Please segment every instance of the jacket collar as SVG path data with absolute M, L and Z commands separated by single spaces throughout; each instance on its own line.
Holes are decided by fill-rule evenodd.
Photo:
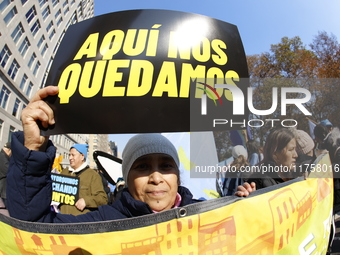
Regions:
M 149 205 L 144 202 L 137 200 L 134 199 L 129 192 L 127 188 L 124 188 L 121 195 L 121 198 L 112 205 L 114 207 L 118 209 L 125 215 L 128 217 L 133 217 L 140 216 L 148 214 L 153 213 L 153 212 L 149 206 Z M 178 188 L 178 192 L 181 196 L 182 200 L 180 206 L 183 206 L 192 203 L 192 197 L 193 197 L 191 193 L 187 188 L 180 186 Z

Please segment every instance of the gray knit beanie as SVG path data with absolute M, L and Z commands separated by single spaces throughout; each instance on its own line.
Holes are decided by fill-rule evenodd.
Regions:
M 176 148 L 174 146 L 167 138 L 160 134 L 155 133 L 153 134 L 142 134 L 136 135 L 129 140 L 124 149 L 122 155 L 123 160 L 122 165 L 123 178 L 127 183 L 127 178 L 131 167 L 135 160 L 142 156 L 149 154 L 157 153 L 161 153 L 166 154 L 172 157 L 174 161 L 177 165 L 178 168 L 180 164 Z
M 296 130 L 296 152 L 299 154 L 306 154 L 313 150 L 315 145 L 313 140 L 310 136 L 309 134 L 302 130 Z

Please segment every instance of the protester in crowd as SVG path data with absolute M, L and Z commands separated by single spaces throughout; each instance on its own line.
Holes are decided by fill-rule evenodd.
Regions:
M 115 188 L 113 193 L 114 201 L 119 199 L 123 190 L 125 186 L 125 182 L 123 178 L 119 177 L 121 178 L 118 178 L 117 183 L 116 182 Z
M 76 215 L 84 214 L 90 211 L 97 210 L 99 206 L 104 205 L 108 203 L 108 198 L 106 193 L 105 193 L 101 176 L 93 169 L 89 167 L 86 161 L 88 148 L 88 144 L 74 144 L 70 149 L 69 153 L 69 157 L 70 167 L 63 169 L 61 173 L 63 175 L 65 175 L 79 178 L 79 198 L 74 205 L 64 204 L 60 204 L 59 208 L 61 213 L 65 214 L 69 214 Z
M 229 165 L 225 174 L 225 176 L 222 191 L 223 189 L 223 195 L 221 196 L 228 196 L 232 195 L 236 192 L 237 188 L 239 185 L 243 185 L 244 181 L 243 180 L 243 173 L 247 171 L 250 165 L 248 161 L 247 162 L 248 155 L 247 151 L 244 146 L 240 145 L 236 145 L 232 150 L 233 162 Z
M 7 181 L 6 181 L 9 163 L 9 161 L 11 154 L 11 146 L 10 142 L 7 142 L 4 146 L 0 153 L 0 197 L 2 200 L 5 208 L 7 203 L 6 198 L 6 185 Z
M 317 142 L 316 149 L 316 156 L 318 156 L 320 155 L 328 152 L 326 146 L 323 141 L 327 135 L 328 134 L 333 130 L 333 124 L 327 119 L 320 121 L 320 123 L 316 126 L 314 128 L 314 133 L 316 144 Z M 315 136 L 315 132 L 317 133 Z
M 263 146 L 259 146 L 258 148 L 259 152 L 259 160 L 260 162 L 263 161 L 264 157 L 263 153 L 264 149 Z
M 248 154 L 249 156 L 248 160 L 250 165 L 253 166 L 257 165 L 260 161 L 260 155 L 259 150 L 257 144 L 255 140 L 249 140 L 247 143 Z
M 340 131 L 338 127 L 333 127 L 331 130 L 322 124 L 317 124 L 314 129 L 314 134 L 316 141 L 320 144 L 322 148 L 329 152 L 329 154 L 333 168 L 335 168 L 334 175 L 334 206 L 333 211 L 335 213 L 340 211 L 340 177 L 338 171 L 340 167 Z
M 333 128 L 333 124 L 327 119 L 320 121 L 320 125 L 321 124 L 325 126 L 326 126 L 330 133 L 330 130 L 331 132 Z
M 322 124 L 319 124 L 315 126 L 314 130 L 314 134 L 316 141 L 322 145 L 329 153 L 331 160 L 333 164 L 338 163 L 340 163 L 340 131 L 338 127 L 334 127 L 330 132 L 329 130 L 326 126 Z
M 264 157 L 263 161 L 259 165 L 260 172 L 254 174 L 242 186 L 238 186 L 238 190 L 234 195 L 241 196 L 247 196 L 254 190 L 263 188 L 278 184 L 284 182 L 293 178 L 293 173 L 295 173 L 296 164 L 296 160 L 298 156 L 296 149 L 296 139 L 294 133 L 290 129 L 286 128 L 279 128 L 271 131 L 266 140 L 264 148 Z M 270 171 L 268 170 L 276 168 L 278 171 Z M 265 167 L 268 171 L 262 171 Z
M 103 170 L 98 169 L 96 170 L 98 174 L 99 174 L 101 178 L 104 191 L 107 195 L 108 200 L 109 200 L 110 192 L 110 187 L 109 182 L 105 177 L 102 171 Z
M 303 174 L 308 175 L 308 173 L 312 164 L 315 160 L 316 158 L 314 150 L 315 148 L 315 144 L 313 140 L 309 134 L 302 130 L 295 130 L 294 128 L 296 140 L 296 151 L 298 155 L 298 157 L 296 161 L 297 167 L 297 174 L 299 175 Z
M 55 154 L 55 146 L 45 137 L 41 136 L 37 121 L 40 121 L 43 127 L 55 124 L 53 110 L 42 100 L 50 95 L 56 95 L 59 87 L 51 86 L 40 90 L 36 93 L 22 113 L 23 132 L 17 132 L 12 135 L 12 143 L 13 157 L 11 161 L 8 177 L 8 192 L 9 200 L 8 207 L 10 215 L 21 220 L 58 223 L 67 222 L 89 222 L 127 218 L 149 214 L 163 211 L 195 202 L 189 190 L 184 187 L 180 186 L 179 169 L 179 159 L 176 149 L 170 141 L 160 134 L 143 134 L 132 137 L 127 144 L 123 152 L 123 162 L 122 166 L 123 176 L 127 183 L 127 187 L 122 191 L 120 199 L 109 205 L 100 206 L 97 211 L 90 212 L 76 216 L 56 213 L 49 210 L 51 198 L 50 165 L 51 167 Z

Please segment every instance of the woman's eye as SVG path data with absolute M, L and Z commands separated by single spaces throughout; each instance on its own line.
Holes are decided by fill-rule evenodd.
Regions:
M 147 164 L 143 163 L 137 165 L 133 168 L 138 169 L 146 169 L 147 168 Z
M 164 163 L 163 165 L 162 163 L 162 168 L 167 169 L 172 169 L 174 167 L 173 164 L 169 163 Z

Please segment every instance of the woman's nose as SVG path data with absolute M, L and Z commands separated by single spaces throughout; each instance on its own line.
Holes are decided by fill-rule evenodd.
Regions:
M 163 177 L 162 174 L 157 170 L 159 169 L 153 169 L 149 177 L 150 182 L 154 184 L 158 184 L 162 182 L 163 181 Z

